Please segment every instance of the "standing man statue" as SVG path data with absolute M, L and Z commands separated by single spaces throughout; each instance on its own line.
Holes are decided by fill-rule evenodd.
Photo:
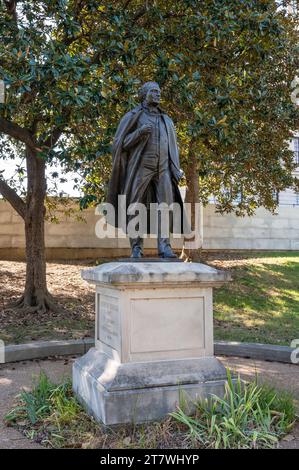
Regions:
M 114 206 L 116 216 L 118 208 L 118 195 L 125 195 L 127 207 L 131 204 L 138 203 L 148 204 L 151 202 L 171 204 L 177 202 L 181 207 L 181 214 L 183 214 L 183 204 L 178 185 L 179 180 L 183 176 L 183 172 L 180 168 L 179 157 L 175 128 L 173 122 L 159 107 L 161 93 L 159 85 L 154 82 L 147 82 L 141 87 L 139 95 L 141 104 L 126 114 L 121 120 L 115 136 L 112 152 L 113 162 L 112 173 L 109 185 L 107 201 Z M 157 237 L 159 258 L 176 258 L 171 247 L 169 237 L 162 237 L 161 230 L 161 221 L 159 221 Z M 143 254 L 143 237 L 130 238 L 131 258 L 141 258 Z M 119 226 L 117 219 L 115 226 Z

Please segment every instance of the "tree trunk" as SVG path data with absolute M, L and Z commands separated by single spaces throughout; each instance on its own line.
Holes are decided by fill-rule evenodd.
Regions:
M 28 183 L 27 184 L 27 195 L 25 217 L 26 257 L 26 279 L 24 295 L 17 304 L 19 307 L 27 309 L 34 312 L 43 313 L 50 309 L 56 311 L 57 307 L 52 297 L 47 290 L 44 229 L 46 186 L 45 165 L 45 161 L 37 156 L 34 152 L 27 147 L 26 150 L 27 172 Z
M 194 139 L 191 139 L 189 146 L 188 165 L 185 173 L 186 177 L 187 186 L 186 188 L 185 203 L 189 203 L 191 206 L 191 228 L 193 232 L 195 230 L 196 212 L 196 203 L 199 203 L 199 179 L 197 167 L 197 159 L 196 152 L 194 148 L 195 143 Z M 201 248 L 189 249 L 184 248 L 182 255 L 188 259 L 194 261 L 201 261 Z M 193 240 L 188 239 L 189 242 Z

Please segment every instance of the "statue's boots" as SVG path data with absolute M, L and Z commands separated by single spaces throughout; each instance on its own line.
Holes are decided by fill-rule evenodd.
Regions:
M 131 249 L 131 258 L 142 258 L 143 256 L 143 239 L 140 237 L 135 238 L 137 239 L 130 239 Z
M 135 246 L 132 251 L 131 256 L 131 258 L 142 258 L 143 256 L 143 254 L 141 248 L 137 246 Z
M 159 257 L 162 258 L 177 258 L 177 255 L 173 252 L 170 244 L 168 240 L 163 243 L 163 241 L 159 243 L 159 248 L 158 246 L 159 253 Z

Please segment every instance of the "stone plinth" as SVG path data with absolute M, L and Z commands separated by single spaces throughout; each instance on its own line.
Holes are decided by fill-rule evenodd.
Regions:
M 229 280 L 229 274 L 198 263 L 152 262 L 111 262 L 92 269 L 82 271 L 82 278 L 96 285 L 96 314 L 95 347 L 75 362 L 73 370 L 73 384 L 74 390 L 79 399 L 98 420 L 108 424 L 146 421 L 160 418 L 176 408 L 183 390 L 191 400 L 207 396 L 211 393 L 222 394 L 226 375 L 224 367 L 213 355 L 213 322 L 212 289 Z

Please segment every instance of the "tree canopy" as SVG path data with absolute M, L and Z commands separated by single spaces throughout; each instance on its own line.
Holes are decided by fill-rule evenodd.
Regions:
M 288 145 L 292 132 L 298 128 L 298 110 L 290 99 L 292 81 L 298 68 L 297 18 L 287 15 L 273 0 L 236 2 L 231 0 L 217 0 L 169 2 L 157 1 L 60 1 L 36 1 L 2 2 L 0 17 L 2 36 L 0 55 L 0 78 L 4 79 L 7 89 L 6 102 L 1 107 L 1 131 L 38 150 L 38 155 L 50 163 L 57 157 L 66 168 L 78 170 L 86 181 L 82 206 L 103 197 L 111 167 L 110 147 L 117 122 L 122 114 L 136 104 L 136 93 L 141 82 L 150 79 L 157 80 L 162 86 L 164 105 L 175 121 L 180 139 L 183 167 L 188 167 L 190 142 L 196 155 L 196 164 L 200 179 L 199 196 L 205 204 L 212 193 L 216 196 L 218 210 L 252 213 L 257 206 L 275 209 L 276 193 L 288 187 L 299 187 L 291 173 L 294 167 Z M 34 142 L 24 128 L 34 133 Z M 5 146 L 0 159 L 8 156 Z M 8 130 L 6 121 L 13 122 Z
M 148 44 L 144 44 L 146 52 L 140 64 L 138 53 L 134 53 L 132 66 L 124 68 L 132 79 L 146 80 L 151 79 L 158 81 L 162 87 L 164 106 L 174 119 L 178 131 L 183 165 L 187 175 L 187 187 L 190 182 L 190 169 L 198 180 L 198 197 L 205 205 L 211 195 L 215 195 L 217 211 L 224 212 L 235 211 L 238 215 L 253 214 L 257 207 L 262 206 L 273 211 L 277 206 L 277 194 L 288 187 L 298 191 L 299 183 L 292 173 L 295 167 L 293 154 L 289 147 L 290 139 L 298 128 L 298 107 L 291 101 L 292 83 L 298 69 L 298 17 L 289 15 L 272 0 L 235 2 L 231 1 L 214 0 L 202 2 L 195 1 L 173 2 L 151 2 L 148 12 L 153 29 L 145 32 Z M 96 175 L 102 175 L 101 166 L 109 160 L 109 143 L 122 108 L 120 103 L 115 108 L 111 108 L 100 146 L 97 151 L 104 153 L 92 166 L 89 189 L 91 194 L 97 192 L 93 184 L 97 179 Z M 124 111 L 128 111 L 132 89 L 128 91 L 128 101 L 124 100 Z M 140 25 L 149 27 L 149 20 L 146 14 L 140 21 Z
M 138 88 L 144 80 L 157 80 L 162 88 L 163 106 L 175 122 L 178 133 L 182 164 L 185 171 L 187 188 L 191 189 L 191 201 L 207 203 L 211 194 L 215 196 L 217 210 L 224 212 L 234 211 L 239 215 L 252 214 L 259 205 L 273 211 L 277 205 L 276 193 L 288 187 L 299 190 L 298 180 L 292 175 L 294 164 L 288 141 L 298 126 L 298 108 L 291 100 L 291 84 L 298 69 L 298 18 L 277 7 L 275 0 L 180 0 L 105 0 L 100 2 L 93 0 L 5 0 L 0 2 L 0 77 L 6 84 L 5 102 L 0 104 L 0 160 L 24 155 L 26 168 L 17 168 L 15 180 L 8 182 L 0 175 L 0 192 L 24 219 L 28 263 L 25 298 L 21 303 L 45 311 L 41 292 L 45 292 L 44 222 L 47 185 L 45 169 L 59 161 L 66 172 L 76 170 L 84 180 L 84 196 L 81 201 L 81 207 L 103 200 L 111 168 L 111 143 L 119 118 L 135 105 Z M 27 186 L 21 194 L 16 183 L 27 175 Z M 54 167 L 53 178 L 59 177 Z M 35 260 L 33 270 L 29 261 Z

